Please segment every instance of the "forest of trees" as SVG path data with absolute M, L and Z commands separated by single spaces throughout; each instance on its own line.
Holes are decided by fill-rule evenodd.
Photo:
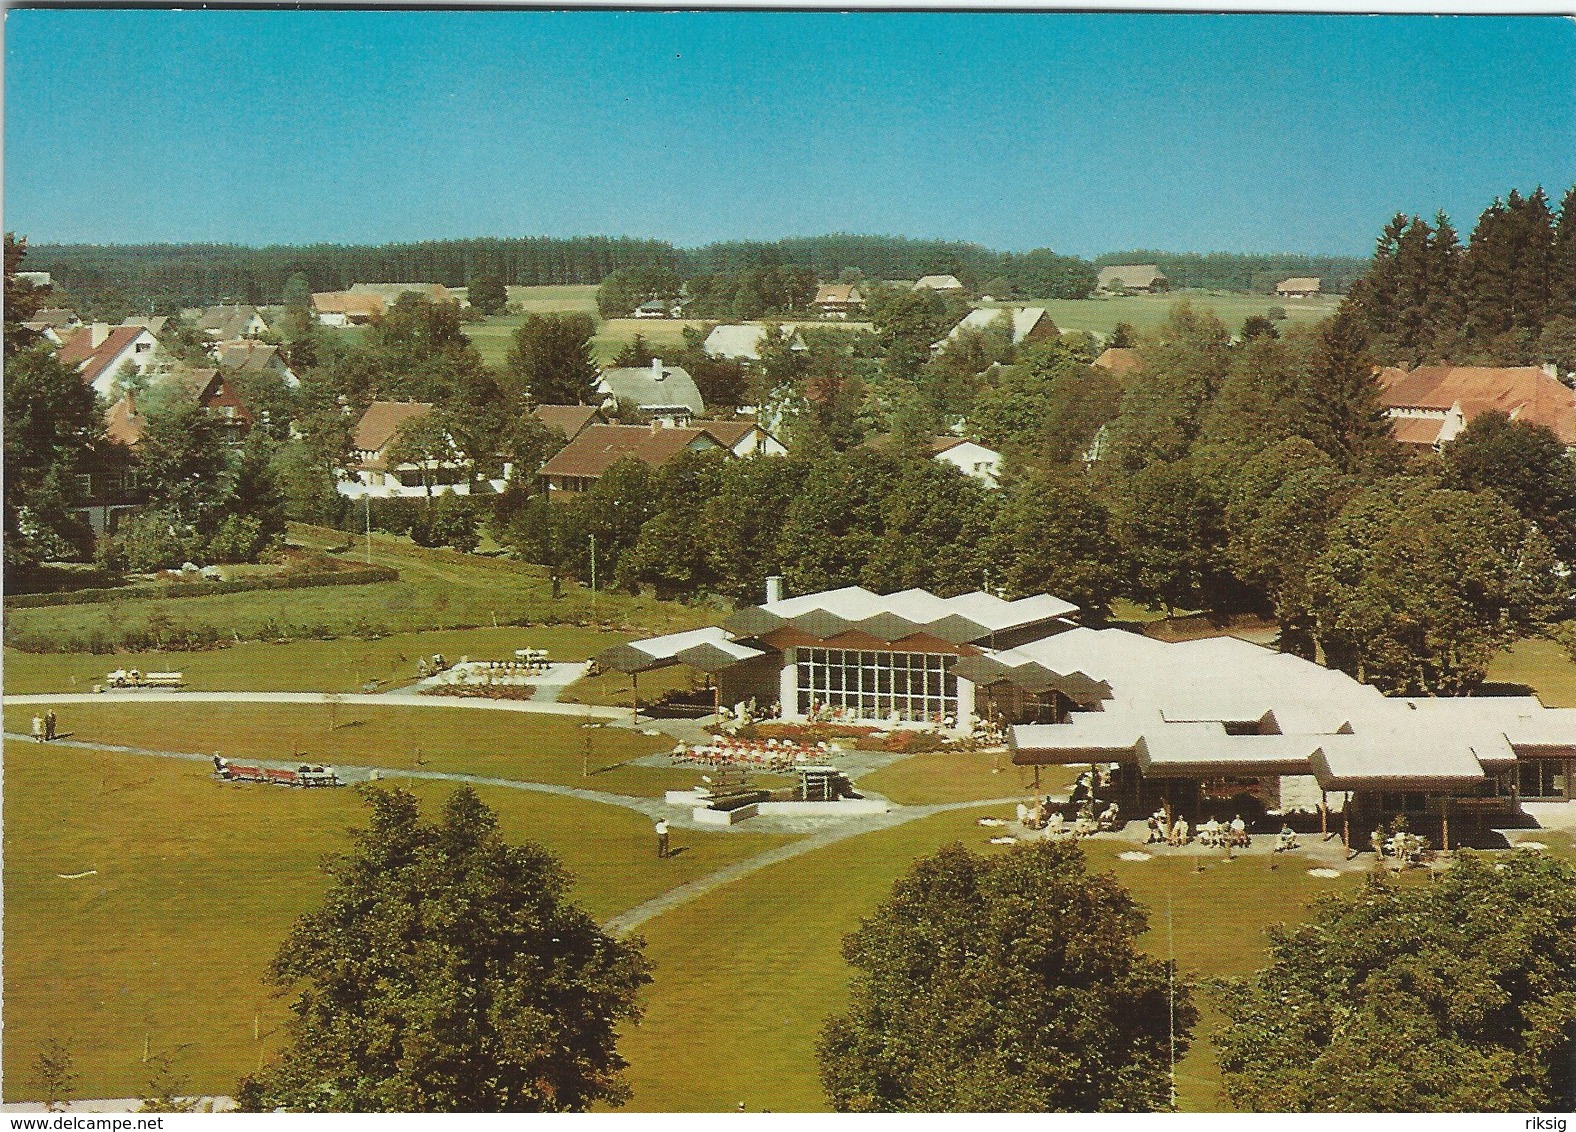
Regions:
M 974 243 L 879 236 L 830 235 L 765 242 L 731 241 L 686 250 L 658 240 L 599 237 L 555 238 L 484 238 L 367 246 L 325 245 L 250 247 L 235 245 L 32 245 L 29 268 L 52 272 L 59 288 L 88 314 L 109 319 L 223 302 L 278 304 L 285 301 L 285 282 L 300 273 L 313 291 L 340 290 L 360 281 L 434 282 L 457 288 L 483 280 L 488 286 L 598 284 L 622 269 L 638 269 L 672 284 L 651 289 L 653 298 L 692 280 L 692 289 L 709 294 L 705 279 L 792 270 L 814 280 L 914 279 L 927 274 L 955 274 L 968 288 L 1007 298 L 1084 298 L 1093 289 L 1099 263 L 1159 262 L 1174 286 L 1263 292 L 1290 274 L 1323 275 L 1327 290 L 1338 290 L 1366 269 L 1366 260 L 1351 258 L 1138 252 L 1101 256 L 1094 263 L 1041 248 L 1021 253 L 996 251 Z M 710 302 L 700 317 L 733 317 L 734 287 L 726 303 Z M 768 287 L 765 309 L 774 309 Z

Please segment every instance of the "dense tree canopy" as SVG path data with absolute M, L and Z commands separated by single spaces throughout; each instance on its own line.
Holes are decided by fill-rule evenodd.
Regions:
M 1270 929 L 1271 963 L 1254 976 L 1226 981 L 1221 1003 L 1231 1023 L 1216 1036 L 1226 1094 L 1241 1108 L 1273 1112 L 1567 1112 L 1576 1102 L 1576 869 L 1555 858 L 1522 850 L 1492 864 L 1467 852 L 1431 884 L 1407 884 L 1372 877 L 1355 895 L 1323 897 L 1303 924 Z
M 1147 1111 L 1169 1107 L 1168 1059 L 1185 1053 L 1197 1015 L 1187 983 L 1174 979 L 1174 1009 L 1168 1015 L 1169 966 L 1142 953 L 1134 941 L 1145 929 L 1145 914 L 1110 875 L 1090 875 L 1081 850 L 1070 844 L 1039 843 L 983 858 L 955 844 L 917 862 L 896 884 L 892 894 L 844 943 L 844 956 L 855 969 L 848 1011 L 825 1024 L 819 1049 L 823 1082 L 834 1109 L 846 1112 L 1050 1112 Z
M 513 342 L 505 363 L 505 373 L 535 404 L 583 404 L 596 402 L 595 386 L 598 373 L 590 344 L 596 328 L 588 315 L 572 314 L 530 314 L 514 333 Z
M 246 1111 L 567 1112 L 627 1099 L 615 1026 L 637 1016 L 636 993 L 651 978 L 639 946 L 610 938 L 568 896 L 571 879 L 554 857 L 537 844 L 509 845 L 500 835 L 495 814 L 467 787 L 450 795 L 437 822 L 422 822 L 415 797 L 402 791 L 367 790 L 370 824 L 352 832 L 352 851 L 327 866 L 334 880 L 321 908 L 299 919 L 274 960 L 272 977 L 296 992 L 287 1045 L 277 1060 L 240 1086 L 237 1099 Z

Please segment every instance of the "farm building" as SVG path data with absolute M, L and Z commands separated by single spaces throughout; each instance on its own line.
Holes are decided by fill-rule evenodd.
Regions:
M 866 304 L 863 295 L 856 284 L 821 284 L 818 289 L 813 303 L 826 318 L 847 318 L 851 315 L 862 313 Z
M 1254 796 L 1268 809 L 1341 812 L 1345 821 L 1363 830 L 1403 812 L 1449 837 L 1515 813 L 1523 800 L 1570 801 L 1576 766 L 1576 709 L 1547 709 L 1535 698 L 1392 699 L 1338 671 L 1230 637 L 1171 644 L 1120 629 L 1079 626 L 1076 607 L 1046 594 L 1010 601 L 979 592 L 943 599 L 918 588 L 883 596 L 855 586 L 784 600 L 774 578 L 763 605 L 740 611 L 721 626 L 631 642 L 600 654 L 598 664 L 632 674 L 682 663 L 715 677 L 723 702 L 777 703 L 784 721 L 833 720 L 897 727 L 927 725 L 967 735 L 977 718 L 1007 727 L 1013 761 L 1021 766 L 1114 764 L 1130 801 L 1149 805 L 1158 800 L 1195 814 L 1207 798 Z
M 1321 292 L 1321 279 L 1316 277 L 1298 277 L 1285 279 L 1277 285 L 1276 292 L 1278 297 L 1287 298 L 1308 298 L 1318 296 Z
M 374 295 L 381 299 L 386 307 L 395 305 L 403 295 L 412 294 L 435 304 L 454 304 L 458 301 L 449 289 L 437 283 L 410 282 L 406 283 L 356 283 L 350 287 L 349 294 Z
M 1479 367 L 1431 366 L 1408 370 L 1392 367 L 1381 369 L 1376 376 L 1380 387 L 1380 402 L 1393 422 L 1391 431 L 1397 441 L 1412 448 L 1437 448 L 1454 439 L 1479 413 L 1498 410 L 1512 419 L 1548 427 L 1568 449 L 1576 449 L 1576 392 L 1565 386 L 1547 369 L 1536 367 Z
M 312 293 L 311 307 L 318 322 L 324 325 L 340 327 L 367 324 L 375 317 L 380 316 L 386 312 L 386 305 L 379 295 L 344 291 Z
M 209 307 L 189 312 L 182 312 L 208 337 L 216 341 L 227 341 L 256 338 L 270 330 L 269 325 L 254 305 L 229 304 Z
M 767 325 L 760 323 L 726 324 L 715 326 L 705 340 L 702 348 L 707 355 L 720 359 L 751 362 L 758 361 L 760 344 L 767 331 Z M 808 349 L 798 333 L 798 324 L 784 323 L 781 328 L 790 336 L 790 348 L 797 351 Z
M 946 294 L 950 293 L 954 294 L 962 293 L 965 289 L 962 283 L 953 275 L 927 275 L 920 278 L 914 285 L 915 290 L 927 289 Z
M 1003 319 L 1007 321 L 1012 344 L 1016 345 L 1043 340 L 1057 336 L 1058 330 L 1044 307 L 1004 307 L 1000 308 L 980 308 L 973 310 L 956 324 L 943 339 L 933 344 L 932 349 L 938 350 L 966 331 L 986 331 Z
M 1156 265 L 1116 265 L 1099 268 L 1095 292 L 1104 294 L 1119 293 L 1154 293 L 1168 291 L 1168 281 Z
M 704 411 L 704 405 L 697 386 L 688 371 L 679 366 L 665 365 L 661 359 L 654 359 L 649 366 L 602 369 L 596 388 L 603 397 L 602 409 L 607 412 L 616 412 L 620 406 L 633 407 L 644 421 L 661 418 L 684 424 Z

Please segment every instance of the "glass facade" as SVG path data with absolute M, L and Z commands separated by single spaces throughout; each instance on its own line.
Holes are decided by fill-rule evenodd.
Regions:
M 957 679 L 950 671 L 957 657 L 943 654 L 850 650 L 801 647 L 797 649 L 798 711 L 805 716 L 818 711 L 835 717 L 886 720 L 894 715 L 906 722 L 941 722 L 946 716 L 957 718 Z

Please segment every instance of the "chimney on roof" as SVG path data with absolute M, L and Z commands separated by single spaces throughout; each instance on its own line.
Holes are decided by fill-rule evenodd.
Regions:
M 1559 379 L 1559 374 L 1557 365 L 1552 362 L 1544 362 L 1541 367 L 1543 373 L 1550 378 Z
M 766 604 L 783 601 L 784 579 L 782 575 L 771 575 L 766 578 Z
M 666 376 L 663 369 L 663 361 L 659 358 L 654 358 L 652 362 L 652 380 L 661 382 Z
M 100 322 L 94 322 L 91 326 L 90 332 L 91 336 L 90 342 L 91 348 L 96 349 L 102 345 L 109 335 L 110 327 L 108 323 Z

